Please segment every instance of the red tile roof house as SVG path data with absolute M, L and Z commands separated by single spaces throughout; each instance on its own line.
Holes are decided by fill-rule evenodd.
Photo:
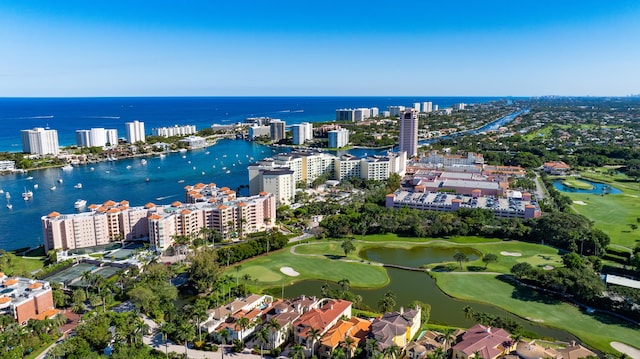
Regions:
M 570 166 L 565 163 L 561 161 L 553 161 L 549 162 L 545 162 L 543 167 L 545 172 L 546 172 L 553 175 L 563 175 L 567 173 L 570 169 Z
M 313 343 L 313 339 L 309 337 L 308 333 L 309 329 L 314 328 L 318 330 L 320 335 L 323 335 L 342 318 L 351 318 L 352 302 L 343 300 L 327 299 L 321 299 L 321 304 L 319 308 L 314 308 L 305 313 L 293 323 L 293 328 L 294 342 L 304 345 L 306 348 L 306 354 L 310 356 Z
M 265 317 L 263 320 L 263 326 L 272 321 L 278 322 L 280 329 L 276 330 L 270 327 L 270 332 L 269 345 L 271 349 L 278 347 L 285 342 L 293 324 L 300 316 L 319 306 L 321 302 L 315 297 L 308 297 L 303 295 L 300 297 L 289 300 L 277 300 L 267 309 Z
M 516 343 L 510 338 L 510 334 L 503 329 L 497 328 L 486 327 L 480 324 L 477 324 L 469 329 L 462 336 L 462 340 L 452 347 L 452 359 L 463 359 L 474 358 L 477 351 L 483 359 L 494 359 L 510 352 L 515 349 Z

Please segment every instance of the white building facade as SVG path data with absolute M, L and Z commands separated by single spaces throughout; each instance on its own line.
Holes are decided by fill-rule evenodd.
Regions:
M 31 154 L 44 155 L 49 155 L 47 154 L 55 155 L 59 154 L 58 134 L 56 130 L 41 128 L 35 128 L 31 130 L 21 130 L 21 136 L 23 148 L 23 152 Z
M 132 144 L 139 142 L 145 142 L 145 133 L 144 122 L 137 121 L 129 122 L 125 123 L 126 133 L 126 141 Z
M 349 130 L 341 128 L 337 130 L 328 131 L 328 148 L 339 148 L 347 146 L 349 142 Z
M 302 145 L 307 141 L 313 139 L 313 127 L 311 123 L 307 122 L 304 122 L 300 124 L 296 124 L 292 125 L 292 143 L 298 145 Z

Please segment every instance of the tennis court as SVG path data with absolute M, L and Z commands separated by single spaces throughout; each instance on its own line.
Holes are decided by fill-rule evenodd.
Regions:
M 129 258 L 135 254 L 136 250 L 134 249 L 133 249 L 124 248 L 113 251 L 108 255 L 104 257 L 109 259 L 113 258 L 115 260 L 123 260 Z
M 108 267 L 103 267 L 99 269 L 95 272 L 93 273 L 99 275 L 105 279 L 107 279 L 111 277 L 120 271 L 121 269 L 113 267 L 110 267 L 106 266 Z
M 66 284 L 70 283 L 77 278 L 81 277 L 85 271 L 90 271 L 96 268 L 94 265 L 86 263 L 82 263 L 63 270 L 50 276 L 43 278 L 50 282 L 57 282 Z

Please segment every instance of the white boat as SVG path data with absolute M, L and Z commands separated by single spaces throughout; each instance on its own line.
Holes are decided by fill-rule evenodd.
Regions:
M 33 180 L 34 177 L 30 176 L 25 179 L 29 180 Z
M 74 188 L 79 189 L 81 189 L 83 187 L 82 183 L 76 183 L 78 184 L 74 185 Z
M 181 157 L 184 159 L 187 157 L 184 155 Z
M 0 194 L 3 194 L 4 192 L 4 190 L 2 189 L 0 189 Z
M 127 170 L 128 168 L 128 170 L 132 168 L 132 166 L 131 165 L 127 165 L 126 168 Z
M 30 191 L 28 191 L 25 186 L 24 191 L 22 194 L 23 199 L 27 201 L 33 197 L 33 192 L 29 190 Z
M 146 165 L 147 164 L 147 160 L 146 159 L 142 159 L 141 162 L 142 165 Z
M 51 192 L 52 191 L 56 190 L 56 188 L 57 188 L 55 184 L 54 185 L 50 187 Z
M 60 178 L 56 181 L 58 181 L 58 183 L 62 183 L 63 182 L 62 178 Z
M 228 170 L 224 173 L 228 174 L 232 171 Z
M 203 171 L 202 170 L 201 175 L 205 175 L 205 172 Z
M 178 183 L 183 183 L 186 181 L 184 179 L 180 179 L 179 181 L 178 179 Z
M 90 170 L 91 171 L 93 172 L 95 169 L 94 167 L 91 167 Z
M 179 149 L 179 152 L 182 153 L 186 153 L 187 151 L 187 149 L 183 148 Z
M 79 200 L 75 201 L 74 206 L 75 209 L 80 209 L 85 207 L 87 203 L 87 201 L 82 199 L 77 199 Z
M 65 171 L 69 171 L 74 169 L 72 165 L 71 164 L 67 164 L 61 168 L 63 169 L 61 170 Z
M 11 197 L 9 192 L 6 192 L 5 197 L 8 201 Z
M 161 154 L 160 153 L 159 158 L 163 159 L 167 156 L 165 154 Z
M 9 209 L 12 209 L 12 204 L 8 203 L 7 203 L 6 207 Z
M 196 170 L 196 166 L 193 166 L 193 170 Z
M 38 189 L 39 185 L 38 184 L 34 184 L 33 187 L 34 189 Z
M 208 151 L 204 153 L 207 155 L 208 155 L 211 153 Z

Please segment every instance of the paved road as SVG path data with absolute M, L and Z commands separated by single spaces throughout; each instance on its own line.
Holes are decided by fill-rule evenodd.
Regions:
M 543 184 L 541 179 L 538 173 L 536 171 L 536 175 L 535 182 L 536 186 L 535 195 L 537 200 L 539 201 L 544 198 L 547 197 L 547 191 L 545 185 Z

